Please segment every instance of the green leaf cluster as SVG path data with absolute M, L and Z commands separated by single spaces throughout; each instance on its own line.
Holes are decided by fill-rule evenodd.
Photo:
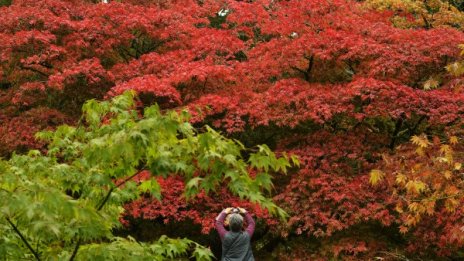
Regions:
M 261 205 L 275 215 L 285 219 L 286 213 L 263 194 L 272 189 L 271 172 L 286 172 L 290 166 L 299 164 L 297 158 L 284 155 L 278 158 L 266 145 L 260 146 L 246 160 L 242 155 L 246 149 L 240 142 L 226 138 L 206 125 L 201 133 L 188 123 L 189 113 L 172 111 L 163 112 L 155 105 L 145 109 L 142 116 L 135 108 L 134 92 L 127 92 L 111 100 L 100 102 L 93 100 L 87 102 L 83 108 L 83 118 L 78 126 L 62 125 L 54 131 L 38 133 L 37 137 L 49 143 L 47 154 L 32 150 L 26 155 L 14 155 L 8 160 L 0 160 L 0 256 L 8 260 L 34 259 L 39 260 L 57 259 L 62 260 L 162 260 L 191 254 L 198 260 L 209 260 L 212 256 L 210 251 L 187 239 L 171 239 L 163 237 L 156 242 L 145 244 L 129 239 L 115 237 L 111 232 L 120 225 L 119 218 L 123 210 L 122 204 L 138 197 L 142 193 L 148 193 L 161 200 L 161 190 L 155 176 L 179 175 L 184 179 L 186 184 L 185 193 L 186 198 L 191 198 L 201 191 L 209 192 L 226 185 L 232 193 Z M 141 170 L 149 170 L 154 177 L 139 183 L 132 180 Z M 249 176 L 250 172 L 258 173 L 255 177 Z

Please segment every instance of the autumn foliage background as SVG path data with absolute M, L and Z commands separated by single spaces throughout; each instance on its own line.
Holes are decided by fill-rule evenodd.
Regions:
M 223 190 L 188 202 L 182 197 L 183 181 L 174 177 L 159 180 L 163 189 L 161 202 L 147 196 L 126 205 L 126 215 L 120 218 L 127 228 L 120 234 L 129 234 L 141 240 L 150 240 L 162 234 L 190 237 L 218 252 L 221 244 L 213 229 L 213 219 L 223 207 L 233 205 L 248 208 L 257 216 L 258 226 L 253 243 L 257 257 L 282 260 L 351 259 L 425 257 L 444 260 L 463 256 L 462 169 L 458 164 L 462 157 L 462 117 L 464 110 L 463 72 L 459 44 L 464 43 L 462 1 L 449 1 L 259 0 L 252 1 L 216 0 L 140 0 L 112 1 L 108 4 L 74 0 L 70 1 L 48 0 L 38 1 L 1 1 L 0 16 L 0 156 L 7 158 L 14 152 L 46 148 L 33 137 L 36 131 L 53 128 L 63 123 L 79 124 L 82 103 L 91 98 L 106 99 L 130 89 L 138 91 L 140 108 L 157 103 L 164 109 L 189 109 L 196 125 L 208 124 L 250 147 L 264 142 L 274 150 L 298 155 L 302 165 L 288 174 L 274 177 L 273 199 L 290 214 L 287 225 L 273 218 L 257 206 L 239 200 Z M 447 160 L 444 165 L 435 162 L 441 157 Z M 406 178 L 398 181 L 398 173 Z

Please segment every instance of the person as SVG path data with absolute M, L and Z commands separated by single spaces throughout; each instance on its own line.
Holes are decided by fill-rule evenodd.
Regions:
M 221 261 L 254 261 L 254 258 L 250 242 L 254 232 L 255 226 L 255 222 L 249 213 L 244 208 L 225 208 L 216 218 L 215 225 L 221 239 L 222 245 L 222 252 Z M 225 218 L 228 217 L 228 224 L 231 231 L 227 231 L 224 225 Z M 243 231 L 243 219 L 244 214 L 247 225 L 246 229 Z

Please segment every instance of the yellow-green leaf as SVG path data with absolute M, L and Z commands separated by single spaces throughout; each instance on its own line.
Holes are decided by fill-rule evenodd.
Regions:
M 379 181 L 383 180 L 384 176 L 385 178 L 385 173 L 380 170 L 375 169 L 370 172 L 370 178 L 369 180 L 372 185 L 377 185 Z

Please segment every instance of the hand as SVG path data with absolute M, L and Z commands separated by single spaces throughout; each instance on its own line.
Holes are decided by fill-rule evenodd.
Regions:
M 243 208 L 238 208 L 241 214 L 244 214 L 248 212 Z
M 223 209 L 221 213 L 214 219 L 217 220 L 218 220 L 222 213 L 224 213 L 228 215 L 229 214 L 230 214 L 233 208 L 229 208 L 231 207 L 224 209 Z

